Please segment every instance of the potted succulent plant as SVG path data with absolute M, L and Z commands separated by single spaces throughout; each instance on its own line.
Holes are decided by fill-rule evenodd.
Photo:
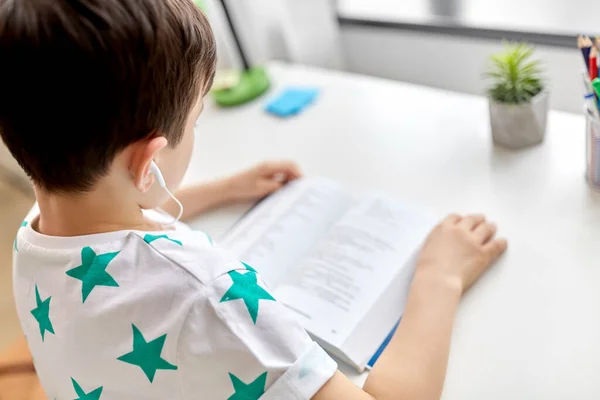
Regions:
M 544 139 L 545 134 L 549 102 L 549 96 L 544 83 L 540 61 L 532 59 L 534 48 L 524 43 L 514 44 L 505 43 L 504 51 L 490 56 L 490 64 L 486 72 L 486 77 L 491 81 L 488 90 L 491 127 L 494 143 L 511 148 L 521 148 L 541 143 Z

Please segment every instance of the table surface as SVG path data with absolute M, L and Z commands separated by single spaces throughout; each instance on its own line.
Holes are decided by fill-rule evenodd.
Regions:
M 297 161 L 308 175 L 330 177 L 357 192 L 373 190 L 390 194 L 418 204 L 441 217 L 450 212 L 483 212 L 499 223 L 499 233 L 509 239 L 509 251 L 465 297 L 457 315 L 443 400 L 569 399 L 590 400 L 600 398 L 600 266 L 600 195 L 589 188 L 584 179 L 585 134 L 582 116 L 551 111 L 546 141 L 540 146 L 522 151 L 509 151 L 494 147 L 491 143 L 486 99 L 369 77 L 282 64 L 269 65 L 274 87 L 265 98 L 240 108 L 221 111 L 208 103 L 198 125 L 194 156 L 184 183 L 191 183 L 233 172 L 265 159 L 288 158 Z M 317 102 L 303 113 L 286 121 L 263 113 L 264 102 L 284 86 L 310 86 L 322 89 Z M 191 224 L 217 236 L 227 230 L 249 205 L 228 208 L 205 216 Z M 341 366 L 354 382 L 361 384 L 366 377 Z

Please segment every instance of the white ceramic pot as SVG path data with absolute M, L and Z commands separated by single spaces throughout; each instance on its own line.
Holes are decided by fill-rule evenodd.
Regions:
M 515 149 L 531 146 L 543 142 L 546 129 L 549 104 L 549 93 L 546 91 L 542 91 L 528 102 L 519 104 L 511 104 L 499 103 L 489 98 L 489 106 L 491 129 L 494 143 L 508 148 Z

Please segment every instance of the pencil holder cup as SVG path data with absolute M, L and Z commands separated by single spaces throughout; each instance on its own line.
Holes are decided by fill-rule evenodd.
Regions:
M 600 119 L 594 117 L 586 108 L 585 112 L 586 120 L 586 178 L 589 184 L 595 189 L 600 190 Z

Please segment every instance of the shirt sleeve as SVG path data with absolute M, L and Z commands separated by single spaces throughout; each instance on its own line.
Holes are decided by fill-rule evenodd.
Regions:
M 292 400 L 309 399 L 336 373 L 337 365 L 322 348 L 312 341 L 306 332 L 283 305 L 275 300 L 255 271 L 247 266 L 220 276 L 204 287 L 193 303 L 180 334 L 178 345 L 178 359 L 181 379 L 182 397 L 186 399 L 208 399 L 249 400 L 288 399 Z

